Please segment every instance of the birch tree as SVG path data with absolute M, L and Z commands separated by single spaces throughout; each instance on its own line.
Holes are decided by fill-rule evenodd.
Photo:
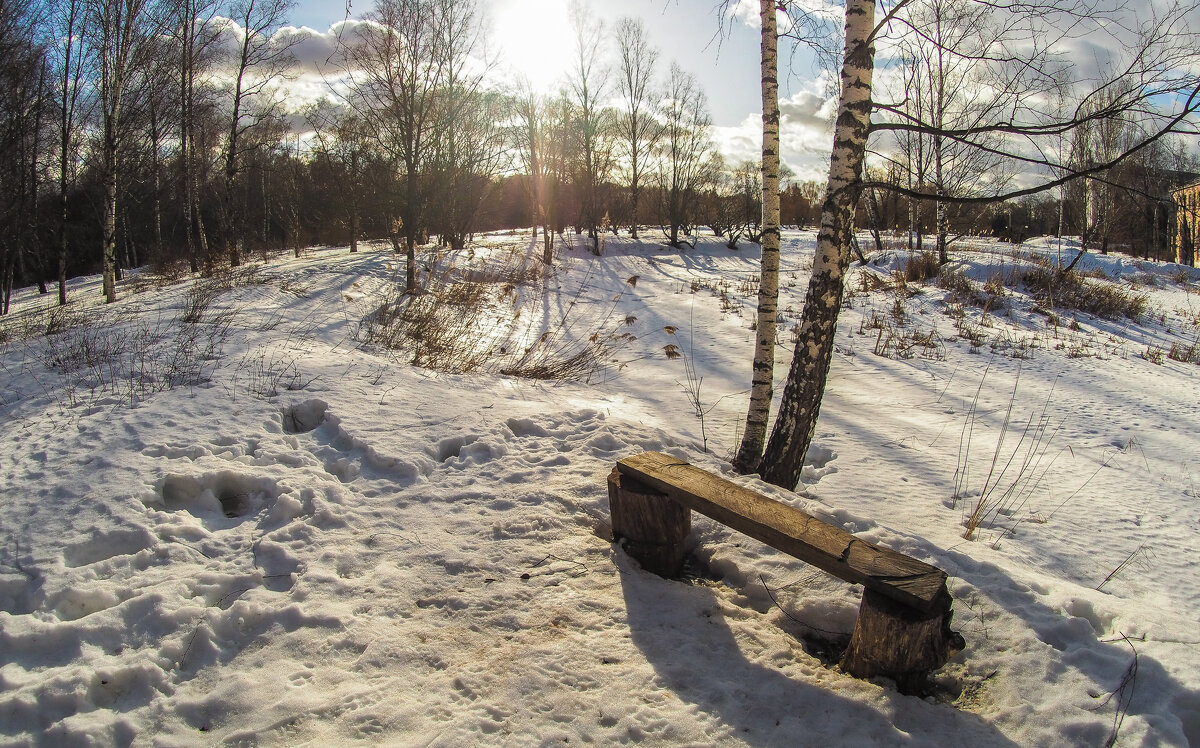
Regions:
M 761 96 L 763 109 L 762 164 L 762 209 L 760 277 L 750 400 L 742 441 L 733 463 L 735 469 L 742 473 L 757 472 L 764 445 L 773 394 L 774 352 L 776 341 L 779 287 L 778 282 L 780 242 L 780 193 L 779 189 L 780 151 L 778 88 L 778 36 L 775 0 L 760 0 L 761 42 Z
M 618 117 L 618 127 L 628 168 L 630 201 L 630 229 L 632 238 L 638 239 L 639 207 L 643 179 L 650 153 L 654 146 L 659 130 L 658 124 L 653 115 L 651 97 L 653 80 L 659 53 L 650 44 L 642 21 L 627 17 L 619 20 L 616 27 L 616 39 L 618 54 L 617 78 L 623 109 Z
M 1186 17 L 1196 4 L 1175 2 L 1147 7 L 1120 6 L 1104 11 L 1074 0 L 1029 0 L 1016 4 L 979 4 L 989 10 L 986 47 L 962 54 L 951 48 L 942 51 L 988 67 L 994 75 L 990 94 L 1003 104 L 989 104 L 991 115 L 957 126 L 938 126 L 907 111 L 902 102 L 872 101 L 875 37 L 880 33 L 923 34 L 928 41 L 930 31 L 903 14 L 913 0 L 898 0 L 887 9 L 883 22 L 875 26 L 875 0 L 847 0 L 840 97 L 827 188 L 814 262 L 794 353 L 778 414 L 763 459 L 763 479 L 789 489 L 795 486 L 815 428 L 834 348 L 834 336 L 850 254 L 852 209 L 863 188 L 891 189 L 913 199 L 980 204 L 1031 195 L 1054 188 L 1070 180 L 1102 174 L 1184 126 L 1200 108 L 1200 77 L 1196 73 L 1196 37 L 1187 28 Z M 884 183 L 863 183 L 861 176 L 869 136 L 906 131 L 941 136 L 969 148 L 998 152 L 1039 178 L 1012 190 L 960 196 L 940 195 Z M 1137 113 L 1148 126 L 1144 137 L 1110 158 L 1073 169 L 1060 177 L 1045 175 L 1058 165 L 1047 157 L 1048 150 L 1032 146 L 1122 112 Z M 1064 119 L 1051 116 L 1042 105 L 1063 75 L 1069 76 L 1073 61 L 1063 54 L 1064 41 L 1085 35 L 1112 34 L 1118 67 L 1073 92 L 1075 105 Z
M 127 108 L 136 92 L 131 89 L 138 70 L 149 63 L 158 47 L 156 40 L 168 27 L 175 11 L 172 3 L 164 0 L 86 0 L 86 16 L 91 33 L 86 41 L 95 71 L 95 83 L 100 119 L 99 147 L 102 188 L 102 225 L 103 293 L 108 304 L 117 301 L 117 235 L 119 156 L 123 143 L 130 133 L 126 123 Z
M 663 217 L 667 223 L 664 229 L 669 245 L 677 249 L 685 244 L 685 234 L 690 233 L 696 209 L 699 190 L 715 177 L 711 133 L 711 120 L 707 108 L 707 98 L 693 75 L 672 63 L 666 89 L 659 108 L 662 131 L 659 143 L 658 185 Z
M 845 14 L 845 45 L 841 75 L 841 93 L 837 113 L 827 189 L 824 201 L 812 275 L 809 283 L 792 365 L 784 388 L 779 413 L 764 453 L 761 474 L 766 481 L 790 488 L 795 487 L 814 428 L 832 356 L 836 323 L 842 302 L 845 272 L 849 268 L 853 212 L 859 192 L 871 113 L 871 89 L 874 66 L 874 28 L 875 0 L 847 0 Z
M 252 137 L 253 131 L 268 125 L 277 118 L 282 107 L 282 99 L 275 85 L 293 64 L 289 44 L 278 44 L 273 38 L 274 32 L 287 22 L 287 15 L 294 4 L 290 0 L 235 0 L 230 15 L 238 26 L 229 30 L 235 39 L 231 63 L 232 90 L 230 94 L 226 138 L 222 160 L 221 220 L 222 235 L 230 265 L 235 267 L 240 264 L 245 230 L 242 220 L 244 209 L 236 192 L 236 182 L 241 172 L 246 154 L 262 140 Z

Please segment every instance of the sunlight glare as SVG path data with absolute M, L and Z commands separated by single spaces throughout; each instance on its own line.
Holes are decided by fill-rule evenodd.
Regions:
M 502 62 L 511 68 L 516 75 L 527 77 L 536 92 L 545 93 L 553 91 L 563 80 L 573 54 L 574 45 L 573 36 L 569 21 L 566 0 L 511 0 L 495 4 L 495 40 L 502 54 Z

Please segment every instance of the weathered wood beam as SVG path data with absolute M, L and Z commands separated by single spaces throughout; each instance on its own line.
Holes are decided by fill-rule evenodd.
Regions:
M 866 588 L 924 613 L 934 613 L 944 602 L 946 573 L 898 552 L 876 546 L 800 510 L 769 498 L 663 453 L 645 452 L 618 461 L 616 472 L 654 489 L 674 501 L 849 582 L 861 584 Z M 614 511 L 614 532 L 617 524 Z

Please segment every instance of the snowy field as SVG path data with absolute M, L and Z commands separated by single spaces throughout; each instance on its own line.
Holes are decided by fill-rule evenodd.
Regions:
M 758 248 L 706 242 L 686 252 L 609 237 L 602 258 L 570 248 L 547 275 L 525 257 L 527 235 L 484 236 L 470 251 L 423 260 L 435 290 L 407 307 L 392 292 L 405 267 L 384 247 L 318 249 L 214 279 L 127 277 L 115 306 L 99 305 L 99 277 L 78 280 L 65 314 L 26 288 L 0 326 L 0 745 L 489 745 L 1008 746 L 1200 746 L 1200 505 L 1198 499 L 1200 271 L 1119 256 L 1085 256 L 1076 267 L 1087 283 L 1139 305 L 1137 321 L 1076 312 L 1026 291 L 1021 274 L 1076 255 L 1071 243 L 977 244 L 952 254 L 953 283 L 895 282 L 907 252 L 868 253 L 871 265 L 851 269 L 828 392 L 798 492 L 732 477 L 866 538 L 946 569 L 966 649 L 935 675 L 936 691 L 922 698 L 842 675 L 832 663 L 856 616 L 860 590 L 697 516 L 690 581 L 669 582 L 643 572 L 610 542 L 605 477 L 619 457 L 659 449 L 726 475 L 748 399 Z M 811 232 L 785 232 L 778 379 L 783 380 L 815 242 Z M 514 374 L 561 373 L 567 367 L 580 379 L 537 379 Z

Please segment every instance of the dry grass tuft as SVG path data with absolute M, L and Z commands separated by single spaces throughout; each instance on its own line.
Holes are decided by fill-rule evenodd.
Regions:
M 909 282 L 923 282 L 938 277 L 940 270 L 937 253 L 930 251 L 924 251 L 910 256 L 905 263 L 903 273 L 905 280 Z
M 1035 299 L 1048 307 L 1080 311 L 1108 319 L 1128 318 L 1135 321 L 1142 317 L 1147 310 L 1148 300 L 1146 295 L 1127 290 L 1108 282 L 1090 282 L 1074 271 L 1063 271 L 1048 266 L 1040 265 L 1023 272 L 1022 282 Z
M 524 301 L 520 290 L 544 279 L 545 267 L 514 247 L 460 269 L 453 260 L 440 268 L 435 260 L 422 293 L 409 295 L 396 288 L 361 325 L 356 335 L 360 343 L 399 352 L 413 365 L 445 373 L 460 374 L 486 371 L 508 376 L 538 379 L 588 379 L 602 368 L 613 348 L 634 338 L 632 334 L 606 330 L 607 314 L 584 334 L 577 334 L 571 314 L 584 308 L 576 295 L 556 324 L 538 333 L 527 328 L 546 318 L 545 309 L 526 314 L 522 304 L 536 303 L 534 294 Z M 616 317 L 611 327 L 629 327 L 636 323 L 635 315 Z M 618 294 L 608 309 L 610 315 L 622 295 Z M 583 294 L 586 282 L 576 294 Z

